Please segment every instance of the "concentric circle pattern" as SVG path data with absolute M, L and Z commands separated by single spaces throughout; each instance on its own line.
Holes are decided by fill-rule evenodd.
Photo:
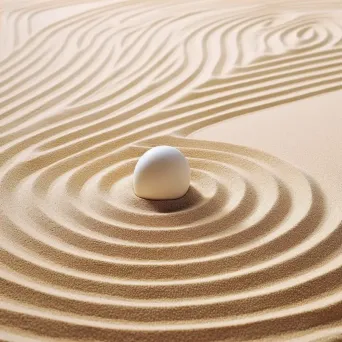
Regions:
M 342 237 L 341 212 L 326 206 L 326 195 L 311 177 L 279 158 L 247 147 L 190 139 L 190 133 L 214 123 L 246 113 L 342 88 L 342 5 L 340 1 L 275 1 L 262 5 L 246 0 L 241 2 L 209 1 L 36 1 L 10 1 L 2 14 L 0 77 L 0 243 L 1 263 L 0 338 L 7 341 L 147 341 L 292 340 L 297 341 L 338 340 L 342 332 Z M 189 159 L 192 174 L 190 190 L 182 199 L 169 201 L 148 201 L 135 197 L 132 187 L 133 170 L 138 158 L 150 148 L 159 145 L 174 145 Z

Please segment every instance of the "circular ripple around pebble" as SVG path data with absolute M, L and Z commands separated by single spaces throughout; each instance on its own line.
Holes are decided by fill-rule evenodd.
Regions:
M 286 308 L 306 299 L 316 302 L 319 289 L 315 284 L 325 277 L 335 277 L 334 272 L 322 263 L 329 256 L 317 254 L 334 236 L 322 233 L 324 203 L 317 188 L 303 173 L 278 159 L 250 149 L 221 144 L 198 142 L 186 139 L 168 138 L 170 143 L 180 149 L 189 159 L 192 170 L 192 183 L 188 194 L 177 201 L 147 201 L 136 198 L 131 187 L 132 175 L 137 157 L 150 147 L 136 146 L 102 159 L 91 161 L 75 169 L 63 163 L 47 166 L 32 174 L 26 174 L 11 195 L 18 208 L 16 213 L 10 210 L 11 200 L 5 207 L 8 219 L 12 221 L 11 229 L 6 230 L 4 236 L 15 243 L 2 253 L 5 264 L 22 277 L 18 278 L 6 273 L 4 290 L 9 298 L 20 292 L 27 303 L 41 309 L 44 318 L 48 309 L 58 309 L 61 321 L 68 322 L 70 314 L 83 317 L 86 310 L 104 324 L 120 324 L 130 330 L 131 323 L 141 324 L 154 321 L 156 330 L 169 330 L 166 321 L 183 331 L 209 320 L 215 326 L 229 326 L 231 321 L 243 316 L 243 321 L 267 324 L 279 315 L 286 318 Z M 83 325 L 97 329 L 90 319 Z M 155 330 L 143 324 L 140 330 Z M 264 312 L 273 312 L 274 317 L 265 316 Z M 11 172 L 4 184 L 11 183 Z M 313 272 L 311 277 L 304 278 L 303 274 Z M 177 226 L 168 221 L 169 214 Z M 313 292 L 306 290 L 312 283 Z M 157 145 L 158 140 L 146 144 Z M 222 316 L 222 312 L 227 312 L 227 317 Z

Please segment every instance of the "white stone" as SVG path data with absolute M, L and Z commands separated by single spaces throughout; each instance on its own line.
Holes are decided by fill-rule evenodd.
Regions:
M 169 146 L 157 146 L 149 150 L 142 155 L 136 164 L 133 177 L 133 186 L 135 194 L 139 197 L 147 199 L 158 200 L 176 199 L 185 195 L 189 188 L 190 184 L 190 169 L 188 161 L 182 153 L 176 148 Z

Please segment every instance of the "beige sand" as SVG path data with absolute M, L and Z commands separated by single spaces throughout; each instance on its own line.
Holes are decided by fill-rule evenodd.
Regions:
M 0 341 L 232 341 L 255 340 L 331 341 L 342 338 L 342 218 L 341 139 L 338 128 L 341 124 L 342 84 L 342 4 L 340 0 L 320 1 L 89 1 L 68 0 L 54 1 L 6 1 L 3 6 L 0 34 L 0 265 Z M 161 144 L 174 145 L 189 158 L 192 171 L 191 189 L 184 198 L 174 201 L 146 201 L 133 196 L 132 173 L 137 160 L 148 148 Z

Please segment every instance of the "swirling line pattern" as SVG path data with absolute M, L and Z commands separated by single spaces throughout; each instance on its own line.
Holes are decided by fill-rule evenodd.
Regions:
M 220 1 L 102 2 L 46 1 L 12 3 L 11 11 L 4 12 L 5 32 L 1 33 L 3 52 L 0 64 L 0 117 L 1 285 L 0 319 L 2 340 L 43 341 L 53 339 L 111 341 L 145 341 L 274 340 L 282 338 L 307 341 L 339 339 L 342 332 L 342 288 L 341 217 L 337 210 L 326 207 L 324 194 L 311 178 L 280 159 L 246 147 L 190 139 L 189 134 L 212 123 L 268 107 L 342 88 L 342 6 L 340 1 L 273 2 L 256 5 L 247 1 L 235 5 Z M 177 146 L 189 159 L 192 170 L 192 184 L 187 196 L 177 201 L 150 202 L 137 199 L 131 189 L 132 173 L 138 157 L 149 148 L 161 144 Z M 42 20 L 53 12 L 55 20 L 51 22 Z

